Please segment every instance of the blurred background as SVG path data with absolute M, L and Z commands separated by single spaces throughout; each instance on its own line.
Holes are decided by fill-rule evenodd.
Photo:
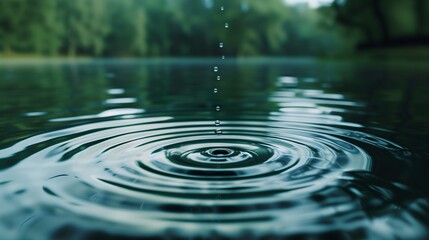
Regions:
M 225 41 L 225 48 L 221 50 L 230 56 L 242 57 L 253 56 L 309 56 L 328 57 L 349 56 L 359 53 L 374 53 L 384 55 L 415 56 L 429 57 L 429 0 L 244 0 L 239 1 L 211 0 L 32 0 L 0 0 L 0 58 L 35 57 L 200 57 L 219 56 L 219 41 Z M 225 20 L 229 23 L 229 31 L 224 31 Z M 222 4 L 226 7 L 221 16 L 219 9 Z

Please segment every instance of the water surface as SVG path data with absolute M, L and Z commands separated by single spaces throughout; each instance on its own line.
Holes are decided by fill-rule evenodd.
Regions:
M 289 237 L 324 239 L 347 238 L 415 239 L 429 237 L 427 169 L 429 118 L 426 108 L 429 99 L 428 64 L 399 62 L 381 63 L 324 62 L 308 59 L 227 60 L 222 62 L 222 81 L 217 81 L 213 68 L 216 60 L 160 60 L 146 61 L 124 60 L 20 62 L 1 62 L 0 67 L 0 182 L 0 235 L 8 239 L 60 239 L 133 238 L 281 239 Z M 220 90 L 213 94 L 214 86 Z

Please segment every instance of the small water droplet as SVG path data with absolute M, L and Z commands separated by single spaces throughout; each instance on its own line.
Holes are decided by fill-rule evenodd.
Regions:
M 220 81 L 221 80 L 221 76 L 217 76 L 217 81 Z
M 217 66 L 214 67 L 214 72 L 218 72 L 219 70 Z
M 222 48 L 223 48 L 224 45 L 223 42 L 220 42 L 219 47 Z
M 220 10 L 223 11 L 224 11 L 224 6 L 221 6 Z
M 227 23 L 225 23 L 225 28 L 229 28 L 229 24 Z
M 216 93 L 214 94 L 218 93 L 218 89 L 216 88 L 215 87 L 213 92 Z
M 220 135 L 223 133 L 221 129 L 216 129 L 215 132 L 215 134 Z
M 220 111 L 220 106 L 216 106 L 216 111 Z
M 222 58 L 223 61 L 225 58 L 224 54 L 221 58 Z
M 216 120 L 215 123 L 216 126 L 219 126 L 220 124 L 220 120 Z

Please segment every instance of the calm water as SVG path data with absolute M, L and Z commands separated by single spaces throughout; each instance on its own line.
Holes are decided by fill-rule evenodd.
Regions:
M 222 81 L 217 82 L 213 67 L 217 62 L 206 60 L 158 61 L 16 62 L 1 62 L 0 67 L 0 233 L 1 239 L 133 239 L 153 237 L 171 239 L 181 238 L 188 239 L 282 239 L 286 237 L 321 239 L 367 238 L 372 239 L 421 239 L 429 236 L 428 136 L 429 130 L 429 65 L 422 63 L 332 63 L 305 59 L 273 60 L 222 61 Z M 220 126 L 223 134 L 214 134 Z M 220 91 L 213 95 L 214 86 Z

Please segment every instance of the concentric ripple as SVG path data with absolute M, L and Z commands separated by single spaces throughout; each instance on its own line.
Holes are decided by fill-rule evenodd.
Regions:
M 184 118 L 162 117 L 146 117 L 130 119 L 114 119 L 75 126 L 30 137 L 0 151 L 3 171 L 0 182 L 0 190 L 4 196 L 1 201 L 2 206 L 15 206 L 1 209 L 2 216 L 10 216 L 10 223 L 21 222 L 19 229 L 3 230 L 13 237 L 30 237 L 33 231 L 50 236 L 80 237 L 89 238 L 95 232 L 117 236 L 235 237 L 249 235 L 256 237 L 261 236 L 318 235 L 331 233 L 391 237 L 395 226 L 406 222 L 406 218 L 412 211 L 402 205 L 411 202 L 418 207 L 427 206 L 412 198 L 395 202 L 396 192 L 406 191 L 392 184 L 374 185 L 376 181 L 367 181 L 368 187 L 362 187 L 361 179 L 366 178 L 375 159 L 365 150 L 373 146 L 384 152 L 383 157 L 397 158 L 407 152 L 399 146 L 386 140 L 354 130 L 349 130 L 329 125 L 284 120 L 250 121 L 231 120 L 222 122 L 223 135 L 214 135 L 212 121 L 194 121 Z M 387 216 L 397 216 L 392 223 L 380 220 Z M 368 208 L 377 212 L 370 220 L 367 216 Z M 404 236 L 420 236 L 426 232 L 421 230 Z

